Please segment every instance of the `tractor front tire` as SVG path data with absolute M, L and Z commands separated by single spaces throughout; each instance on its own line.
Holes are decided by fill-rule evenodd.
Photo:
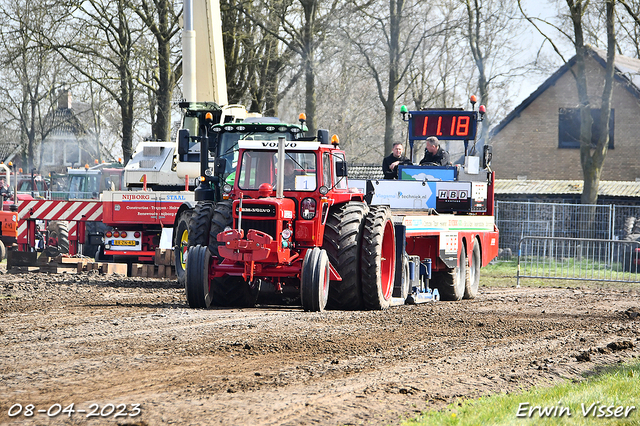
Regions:
M 175 232 L 174 250 L 175 268 L 178 282 L 181 286 L 185 284 L 186 274 L 186 266 L 189 244 L 188 238 L 189 234 L 189 223 L 193 215 L 193 210 L 184 210 L 179 216 Z
M 395 232 L 390 209 L 386 206 L 373 206 L 365 218 L 361 255 L 361 277 L 364 308 L 371 310 L 381 310 L 389 307 L 393 291 L 396 265 Z
M 326 306 L 329 294 L 330 271 L 329 266 L 329 260 L 325 250 L 315 247 L 312 250 L 308 250 L 303 261 L 300 282 L 300 290 L 302 306 L 305 311 L 320 312 L 324 311 Z
M 7 250 L 5 245 L 1 239 L 0 241 L 0 261 L 4 260 L 6 258 L 7 254 Z
M 186 265 L 185 278 L 185 287 L 188 304 L 192 308 L 209 308 L 212 303 L 212 291 L 209 278 L 209 268 L 211 257 L 207 248 L 200 245 L 189 247 L 188 256 L 189 261 Z
M 343 205 L 332 208 L 329 212 L 326 223 L 322 249 L 326 251 L 329 260 L 343 280 L 339 281 L 331 281 L 329 288 L 329 293 L 327 305 L 327 309 L 357 310 L 362 308 L 362 295 L 360 265 L 360 256 L 364 218 L 368 211 L 366 203 L 352 201 Z

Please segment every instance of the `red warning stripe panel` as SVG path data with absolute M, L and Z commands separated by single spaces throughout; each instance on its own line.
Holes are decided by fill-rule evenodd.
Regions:
M 25 201 L 19 204 L 19 220 L 51 220 L 74 221 L 84 220 L 85 221 L 102 221 L 102 202 L 97 200 L 87 201 L 69 201 L 47 200 L 34 200 L 32 201 Z
M 34 220 L 57 221 L 69 221 L 69 236 L 71 240 L 77 239 L 77 221 L 102 221 L 103 206 L 101 201 L 96 200 L 88 201 L 71 201 L 49 200 L 32 200 L 19 203 L 18 212 L 18 243 L 27 244 L 27 220 Z

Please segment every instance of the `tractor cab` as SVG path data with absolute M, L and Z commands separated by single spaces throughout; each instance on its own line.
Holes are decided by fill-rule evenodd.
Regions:
M 355 195 L 349 191 L 347 183 L 345 154 L 334 145 L 323 142 L 329 138 L 321 136 L 320 141 L 290 140 L 242 140 L 238 142 L 238 164 L 233 188 L 226 187 L 228 197 L 233 199 L 233 229 L 221 233 L 217 240 L 225 244 L 219 248 L 221 256 L 234 261 L 247 260 L 283 263 L 290 262 L 302 254 L 299 250 L 322 244 L 324 231 L 323 227 L 330 205 L 348 201 Z

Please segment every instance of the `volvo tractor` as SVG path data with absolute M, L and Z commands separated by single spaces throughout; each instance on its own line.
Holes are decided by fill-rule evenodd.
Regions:
M 366 181 L 351 185 L 347 180 L 345 151 L 340 150 L 337 137 L 329 139 L 327 131 L 321 130 L 314 139 L 272 132 L 272 137 L 238 138 L 238 154 L 234 153 L 235 175 L 230 174 L 222 181 L 220 199 L 212 195 L 199 201 L 196 210 L 208 211 L 200 220 L 191 222 L 190 236 L 200 232 L 209 234 L 189 247 L 184 281 L 188 303 L 192 308 L 207 308 L 211 306 L 253 306 L 264 293 L 278 294 L 285 300 L 297 300 L 306 311 L 322 311 L 326 309 L 384 309 L 393 304 L 416 303 L 432 300 L 456 300 L 475 297 L 478 291 L 480 269 L 497 255 L 498 233 L 493 216 L 493 175 L 487 155 L 483 157 L 467 155 L 469 142 L 475 143 L 476 127 L 484 112 L 483 106 L 480 111 L 440 110 L 402 112 L 409 123 L 410 143 L 432 135 L 465 141 L 465 166 L 404 166 L 399 171 L 401 181 Z M 202 166 L 203 195 L 216 193 L 207 182 L 229 164 L 223 160 L 214 172 Z

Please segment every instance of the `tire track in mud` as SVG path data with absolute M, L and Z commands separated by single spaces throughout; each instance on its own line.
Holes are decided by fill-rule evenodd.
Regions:
M 86 407 L 91 403 L 141 403 L 143 414 L 122 424 L 227 424 L 282 425 L 393 424 L 426 408 L 437 408 L 457 398 L 511 391 L 566 378 L 577 378 L 601 365 L 613 364 L 639 355 L 640 320 L 625 315 L 626 310 L 638 307 L 638 290 L 606 289 L 597 290 L 557 288 L 482 289 L 476 300 L 392 308 L 386 311 L 305 313 L 298 307 L 269 307 L 239 310 L 187 310 L 183 291 L 171 282 L 91 276 L 65 278 L 30 274 L 0 281 L 0 389 L 0 424 L 86 424 L 86 419 L 8 419 L 7 408 L 17 402 L 46 406 L 73 402 Z M 632 341 L 633 348 L 606 352 L 606 344 L 618 341 Z M 576 354 L 592 350 L 591 362 L 577 362 Z M 114 419 L 91 419 L 92 424 L 114 424 Z

